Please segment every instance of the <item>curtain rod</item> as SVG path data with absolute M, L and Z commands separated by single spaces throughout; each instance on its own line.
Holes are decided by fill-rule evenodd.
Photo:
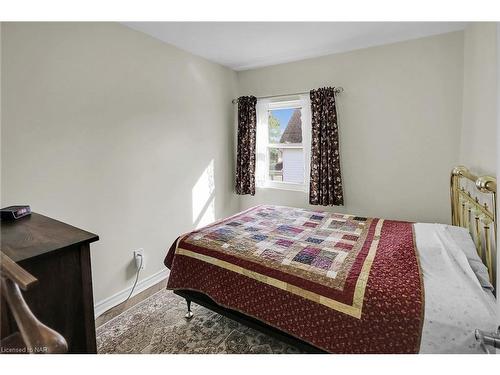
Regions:
M 257 99 L 266 99 L 280 97 L 286 96 L 290 96 L 303 94 L 307 94 L 311 91 L 303 91 L 305 92 L 300 92 L 285 94 L 276 95 L 262 96 L 257 97 Z M 337 94 L 343 93 L 344 92 L 344 88 L 342 87 L 335 87 L 334 89 L 334 93 Z M 234 104 L 238 103 L 238 99 L 233 99 L 232 102 Z

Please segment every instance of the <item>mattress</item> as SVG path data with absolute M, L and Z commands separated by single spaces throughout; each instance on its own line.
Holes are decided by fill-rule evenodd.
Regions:
M 333 353 L 429 353 L 451 352 L 456 353 L 479 352 L 473 334 L 475 328 L 488 329 L 494 326 L 494 299 L 479 284 L 459 246 L 453 246 L 453 240 L 443 226 L 435 224 L 419 224 L 277 206 L 259 206 L 182 236 L 171 248 L 164 263 L 171 269 L 168 288 L 200 291 L 206 294 L 220 305 L 249 315 L 313 345 Z

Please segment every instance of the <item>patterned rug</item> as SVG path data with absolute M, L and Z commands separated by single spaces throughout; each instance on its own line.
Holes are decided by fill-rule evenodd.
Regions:
M 184 316 L 187 310 L 185 300 L 168 290 L 162 290 L 101 326 L 97 330 L 97 339 L 98 353 L 224 353 L 228 354 L 261 353 L 300 353 L 296 348 L 251 329 L 193 303 L 191 308 L 195 316 L 190 320 L 186 320 Z

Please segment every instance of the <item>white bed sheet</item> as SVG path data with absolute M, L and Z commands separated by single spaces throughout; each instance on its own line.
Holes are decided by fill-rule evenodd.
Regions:
M 450 232 L 445 230 L 445 225 L 418 223 L 414 224 L 416 240 L 422 270 L 425 296 L 425 315 L 420 349 L 420 353 L 484 353 L 475 340 L 474 331 L 477 328 L 489 331 L 496 331 L 496 301 L 492 293 L 482 288 L 477 278 L 470 267 L 466 257 L 462 250 L 456 244 L 451 236 Z

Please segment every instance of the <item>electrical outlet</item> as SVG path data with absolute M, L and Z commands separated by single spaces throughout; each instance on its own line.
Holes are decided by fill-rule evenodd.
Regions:
M 138 249 L 133 252 L 136 268 L 137 270 L 141 270 L 145 268 L 145 260 L 144 249 L 140 248 L 141 249 Z

